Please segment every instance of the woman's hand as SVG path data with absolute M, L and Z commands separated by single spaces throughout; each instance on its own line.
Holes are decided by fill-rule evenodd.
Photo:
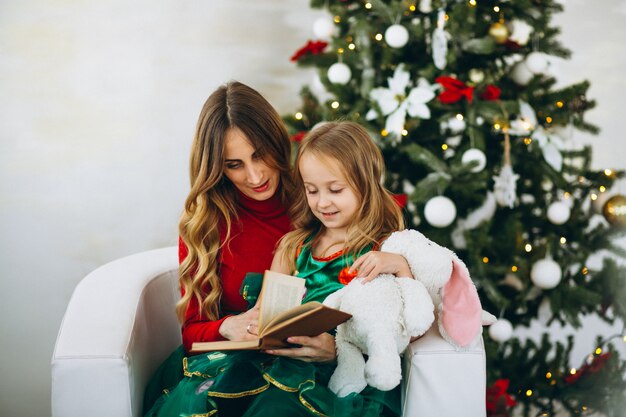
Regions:
M 229 340 L 234 340 L 238 341 L 243 340 L 250 340 L 258 338 L 258 324 L 259 308 L 258 304 L 249 310 L 243 313 L 226 318 L 222 323 L 219 329 L 219 333 L 225 338 Z
M 323 333 L 315 337 L 299 336 L 288 337 L 287 341 L 301 347 L 265 350 L 266 353 L 279 356 L 291 357 L 297 359 L 307 362 L 332 362 L 336 360 L 335 341 L 333 336 L 328 333 Z
M 388 252 L 374 251 L 370 251 L 357 259 L 350 268 L 349 272 L 358 271 L 358 278 L 363 278 L 362 284 L 372 280 L 381 273 L 387 273 L 392 274 L 398 277 L 413 277 L 412 273 L 406 260 L 402 255 Z

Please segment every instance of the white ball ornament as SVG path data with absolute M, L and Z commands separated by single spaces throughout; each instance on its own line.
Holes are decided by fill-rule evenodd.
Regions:
M 476 173 L 482 171 L 486 165 L 487 159 L 484 153 L 480 149 L 472 148 L 464 152 L 461 159 L 463 164 L 467 164 L 474 161 L 478 162 L 478 165 L 474 166 L 470 171 Z
M 395 24 L 387 28 L 385 32 L 384 38 L 387 44 L 393 48 L 400 48 L 406 45 L 409 39 L 409 33 L 407 29 L 403 26 L 399 24 Z
M 561 225 L 565 223 L 569 220 L 570 216 L 570 209 L 568 205 L 564 202 L 560 201 L 552 202 L 548 207 L 547 214 L 548 220 L 552 223 L 556 225 Z
M 527 55 L 525 60 L 525 64 L 529 71 L 535 74 L 543 74 L 547 72 L 549 68 L 550 63 L 546 54 L 539 52 L 533 52 Z
M 516 83 L 523 86 L 527 85 L 533 77 L 534 75 L 528 68 L 524 62 L 520 62 L 515 64 L 510 74 L 511 79 Z
M 334 84 L 346 85 L 350 81 L 351 77 L 351 71 L 349 66 L 341 62 L 337 62 L 329 67 L 327 74 L 329 80 Z
M 548 257 L 534 263 L 529 274 L 534 285 L 542 289 L 551 289 L 556 287 L 561 280 L 562 272 L 560 265 L 549 257 Z
M 336 28 L 334 22 L 332 18 L 328 16 L 324 16 L 316 19 L 313 24 L 313 33 L 317 38 L 325 40 L 329 40 L 336 32 Z
M 434 227 L 443 228 L 448 226 L 456 219 L 456 207 L 452 200 L 444 196 L 438 196 L 429 200 L 424 207 L 424 216 L 427 222 Z
M 490 337 L 494 340 L 501 343 L 511 338 L 513 331 L 513 327 L 509 320 L 503 319 L 498 319 L 496 322 L 489 326 L 488 332 Z

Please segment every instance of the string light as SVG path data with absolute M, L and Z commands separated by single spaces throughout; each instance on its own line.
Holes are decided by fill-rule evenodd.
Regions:
M 552 117 L 548 116 L 549 117 L 545 117 L 547 118 L 545 119 L 547 123 L 552 123 L 553 120 Z
M 612 176 L 613 172 L 611 169 L 605 169 L 604 172 L 604 174 L 608 177 Z
M 551 372 L 547 372 L 546 374 L 546 378 L 549 379 L 553 378 L 552 377 L 552 373 Z
M 556 104 L 556 105 L 558 108 L 562 108 L 564 105 L 565 104 L 561 101 L 557 101 Z
M 477 3 L 476 0 L 469 0 L 469 4 L 471 7 L 475 7 Z
M 577 373 L 577 369 L 575 368 L 571 368 L 569 371 L 569 372 L 571 375 L 575 375 Z
M 529 243 L 528 242 L 525 246 L 525 251 L 527 252 L 531 252 L 532 250 L 532 245 Z
M 583 275 L 587 275 L 588 273 L 588 269 L 585 265 L 585 267 L 583 267 L 581 271 Z
M 499 123 L 495 123 L 494 125 L 494 129 L 496 130 L 500 130 L 501 129 L 501 125 Z
M 456 114 L 456 119 L 460 121 L 464 119 L 463 115 L 459 113 L 460 114 Z
M 519 268 L 515 265 L 514 264 L 511 268 L 511 269 L 512 272 L 516 272 L 518 269 Z
M 303 114 L 301 112 L 297 112 L 296 114 L 295 112 L 295 119 L 300 120 L 303 118 Z
M 499 6 L 494 6 L 493 10 L 495 11 L 493 12 L 497 12 L 496 13 L 500 11 L 500 10 Z
M 530 389 L 528 389 L 525 393 L 525 394 L 527 397 L 531 397 L 533 395 L 533 391 Z
M 338 101 L 334 101 L 331 103 L 331 107 L 334 109 L 337 109 L 339 107 L 339 103 Z
M 381 130 L 381 135 L 384 137 L 388 136 L 388 131 L 386 129 L 382 129 L 384 130 Z
M 569 199 L 571 196 L 572 195 L 568 192 L 564 192 L 563 196 L 565 199 Z
M 366 2 L 364 6 L 366 9 L 370 9 L 372 8 L 372 4 L 368 2 L 367 3 Z
M 406 129 L 402 129 L 401 134 L 402 136 L 406 136 L 408 135 L 408 131 Z
M 411 4 L 409 7 L 409 9 L 412 13 L 413 12 L 417 9 L 416 8 L 415 4 Z
M 350 50 L 354 50 L 356 47 L 357 46 L 353 43 L 350 43 L 348 46 L 348 47 Z
M 336 15 L 335 14 L 333 21 L 334 19 L 334 22 L 338 24 L 339 22 L 340 24 L 341 20 L 340 16 Z
M 590 195 L 590 199 L 594 201 L 597 200 L 598 197 L 597 194 L 593 193 L 591 194 Z
M 603 348 L 599 347 L 595 350 L 595 354 L 598 355 L 600 355 L 602 353 L 602 349 Z
M 343 54 L 345 50 L 343 49 L 345 48 L 340 48 L 342 47 L 338 48 L 337 52 L 339 53 L 337 54 Z
M 524 142 L 526 145 L 530 145 L 532 143 L 532 139 L 530 137 L 526 137 L 525 139 L 524 137 Z
M 563 244 L 565 244 L 567 241 L 565 237 L 561 237 L 560 239 L 560 243 Z
M 377 41 L 381 41 L 383 39 L 383 35 L 381 33 L 377 33 L 375 36 L 375 38 Z
M 487 257 L 483 257 L 483 258 L 482 260 L 484 264 L 485 262 L 485 264 L 489 262 L 489 258 Z
M 599 189 L 600 192 L 604 192 L 606 191 L 606 187 L 604 186 L 600 186 Z
M 448 145 L 444 143 L 444 144 L 441 145 L 442 150 L 444 150 L 444 151 L 448 149 Z

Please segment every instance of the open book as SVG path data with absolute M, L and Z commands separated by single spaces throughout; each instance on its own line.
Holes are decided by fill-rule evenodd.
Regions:
M 259 301 L 260 305 L 259 314 L 259 334 L 257 339 L 241 341 L 196 342 L 192 344 L 192 352 L 198 352 L 220 350 L 269 349 L 289 346 L 285 339 L 291 336 L 315 336 L 332 329 L 351 318 L 350 314 L 329 307 L 314 301 L 301 304 L 305 291 L 305 279 L 270 271 L 265 271 Z

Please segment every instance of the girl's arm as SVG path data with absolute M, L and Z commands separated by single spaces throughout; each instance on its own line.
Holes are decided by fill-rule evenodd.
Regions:
M 363 283 L 369 282 L 380 274 L 385 273 L 392 274 L 398 277 L 407 277 L 414 278 L 407 261 L 402 255 L 390 252 L 374 251 L 370 251 L 357 259 L 350 268 L 349 272 L 358 271 L 358 278 L 363 278 Z

